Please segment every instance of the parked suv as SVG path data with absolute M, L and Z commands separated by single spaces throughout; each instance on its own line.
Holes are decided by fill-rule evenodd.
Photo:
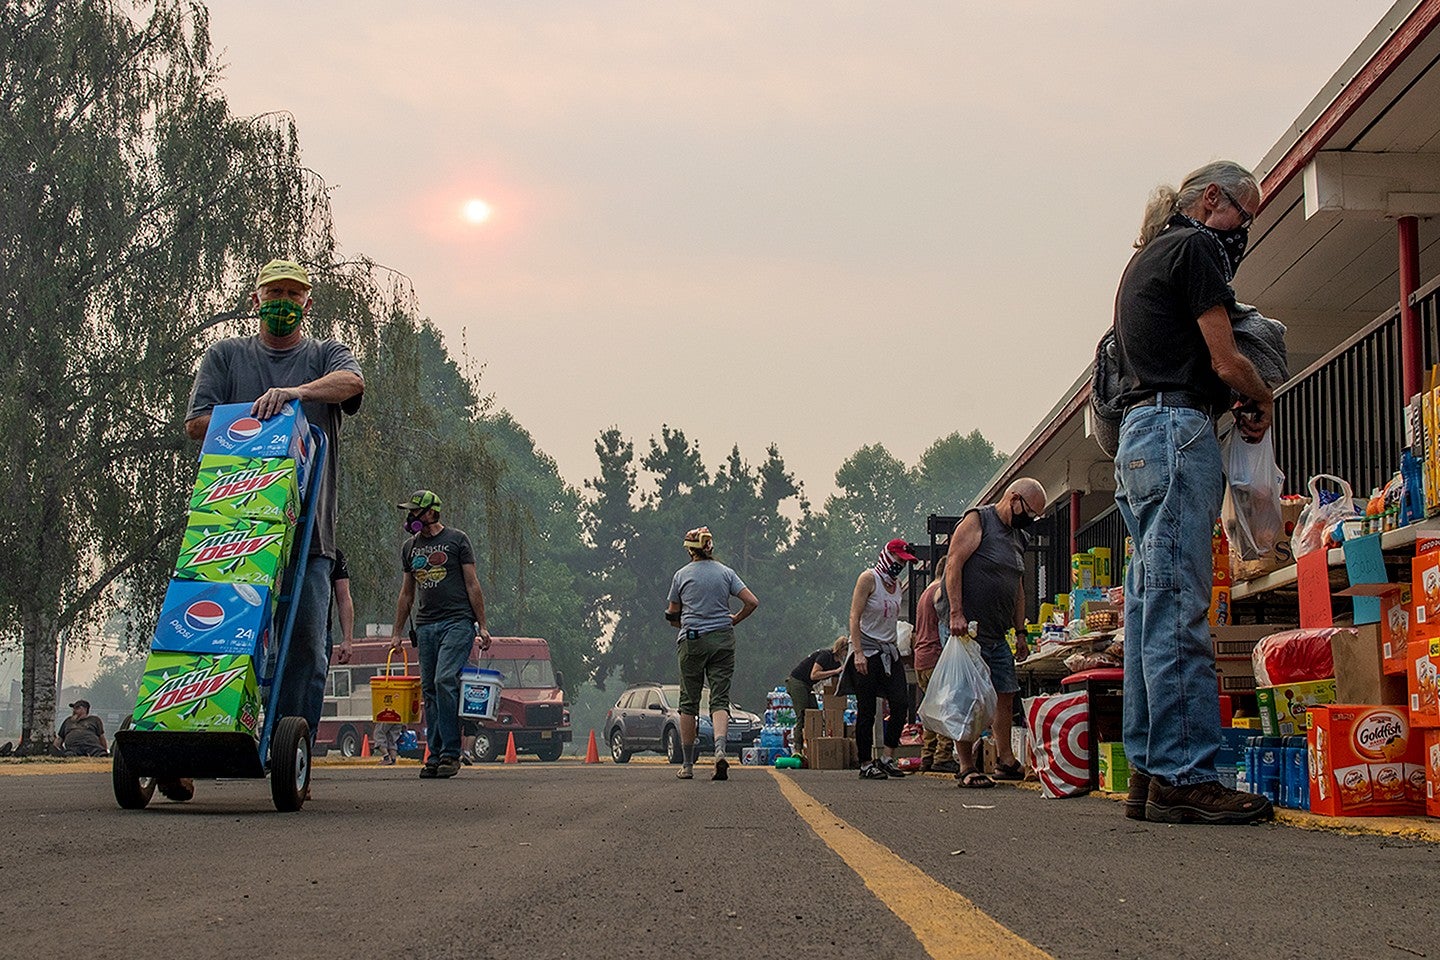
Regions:
M 682 760 L 678 710 L 680 687 L 674 684 L 643 683 L 630 686 L 606 714 L 604 733 L 612 757 L 616 763 L 627 763 L 635 752 L 654 751 L 665 754 L 669 762 L 677 764 Z M 761 718 L 732 702 L 726 738 L 728 749 L 738 752 L 740 748 L 753 745 L 761 730 Z M 701 751 L 713 750 L 714 737 L 709 708 L 709 692 L 707 688 L 702 691 L 700 707 L 698 742 Z

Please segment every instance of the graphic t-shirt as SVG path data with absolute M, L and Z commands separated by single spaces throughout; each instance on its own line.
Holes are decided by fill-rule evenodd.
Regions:
M 427 538 L 421 533 L 409 538 L 401 548 L 402 569 L 415 577 L 416 596 L 414 620 L 417 625 L 455 621 L 474 622 L 475 617 L 464 582 L 463 564 L 475 564 L 475 556 L 468 536 L 458 528 L 444 527 L 436 536 Z

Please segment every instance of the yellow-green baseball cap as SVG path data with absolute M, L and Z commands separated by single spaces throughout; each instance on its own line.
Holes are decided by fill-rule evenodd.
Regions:
M 414 492 L 408 501 L 397 504 L 398 508 L 411 510 L 438 509 L 442 506 L 441 498 L 432 491 L 423 489 Z
M 273 259 L 264 265 L 259 272 L 256 283 L 257 289 L 271 283 L 282 280 L 292 280 L 303 284 L 307 287 L 311 286 L 308 272 L 296 262 L 282 259 Z

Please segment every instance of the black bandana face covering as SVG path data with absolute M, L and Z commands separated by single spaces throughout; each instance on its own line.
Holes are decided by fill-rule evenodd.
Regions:
M 1181 224 L 1194 227 L 1217 241 L 1221 248 L 1226 265 L 1226 282 L 1232 279 L 1244 255 L 1248 242 L 1248 228 L 1237 228 L 1223 231 L 1212 228 L 1191 217 L 1178 213 L 1172 220 L 1172 224 L 1178 220 Z

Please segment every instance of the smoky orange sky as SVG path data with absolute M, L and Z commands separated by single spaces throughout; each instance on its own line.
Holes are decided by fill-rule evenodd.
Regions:
M 1337 0 L 943 3 L 434 2 L 219 0 L 210 4 L 212 39 L 226 65 L 221 84 L 237 114 L 288 110 L 297 120 L 306 162 L 331 184 L 336 229 L 346 254 L 364 253 L 412 278 L 422 306 L 458 353 L 462 331 L 472 357 L 486 365 L 481 387 L 515 415 L 574 485 L 595 474 L 594 438 L 613 424 L 641 446 L 665 424 L 685 429 L 714 469 L 736 442 L 752 464 L 773 441 L 818 505 L 844 458 L 864 443 L 882 442 L 908 464 L 941 435 L 978 428 L 1007 453 L 1025 437 L 1085 367 L 1104 328 L 1147 192 L 1218 156 L 1255 165 L 1388 9 L 1389 2 Z M 467 200 L 490 205 L 480 225 L 463 215 Z

